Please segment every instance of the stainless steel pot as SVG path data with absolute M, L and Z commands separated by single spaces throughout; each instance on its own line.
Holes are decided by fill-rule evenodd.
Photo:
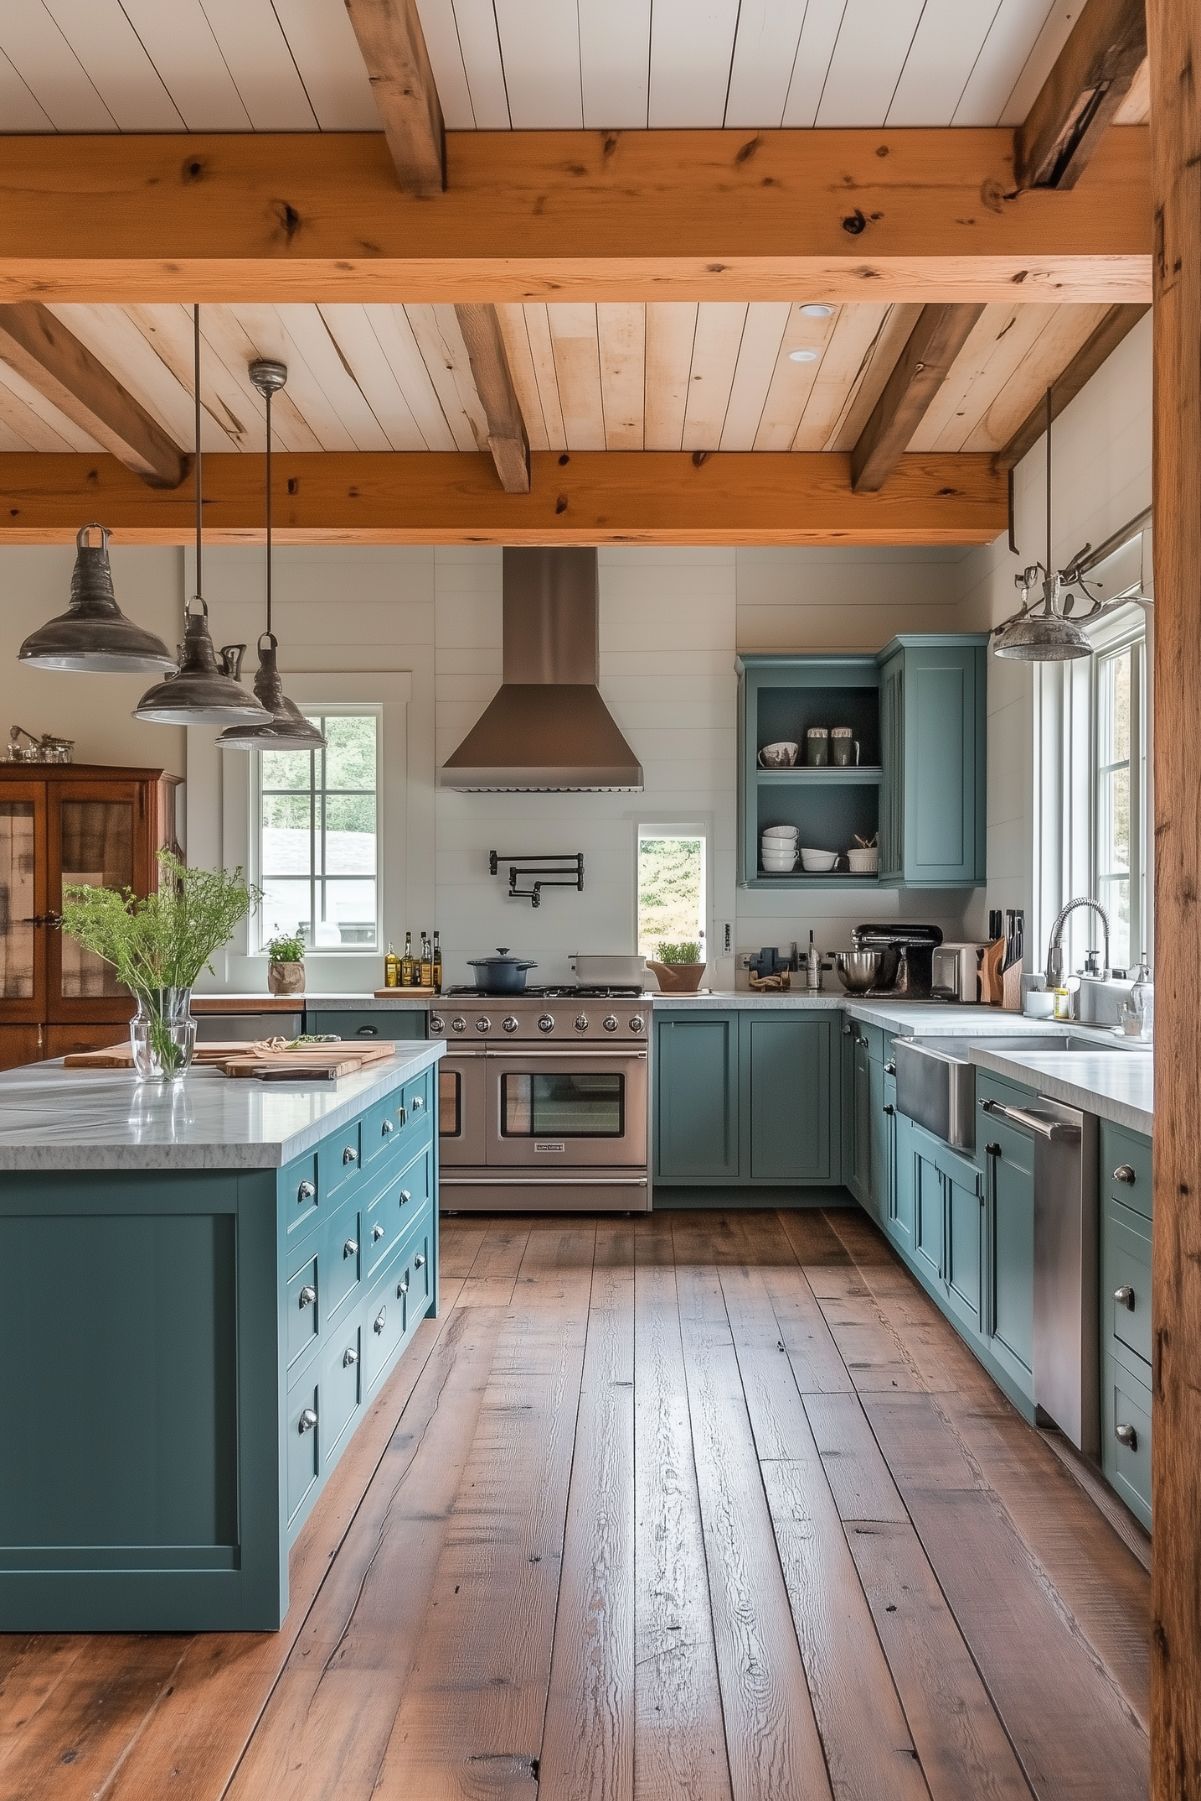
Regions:
M 537 962 L 516 958 L 510 955 L 507 947 L 498 947 L 497 955 L 491 957 L 468 960 L 468 964 L 475 972 L 475 987 L 478 994 L 495 996 L 521 993 L 525 990 L 527 971 L 538 967 Z
M 845 989 L 849 992 L 859 994 L 867 993 L 876 982 L 883 959 L 882 951 L 835 952 L 834 962 L 837 973 Z

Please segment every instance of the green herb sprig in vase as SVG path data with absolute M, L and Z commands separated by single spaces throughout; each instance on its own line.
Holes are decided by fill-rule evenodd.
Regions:
M 190 1010 L 191 990 L 196 980 L 241 921 L 261 902 L 261 891 L 244 881 L 241 867 L 231 872 L 190 868 L 166 848 L 158 853 L 159 889 L 143 898 L 129 890 L 69 884 L 64 890 L 61 930 L 111 966 L 138 1004 L 130 1029 L 134 1068 L 140 1079 L 164 1081 L 180 1079 L 191 1063 L 197 1029 Z

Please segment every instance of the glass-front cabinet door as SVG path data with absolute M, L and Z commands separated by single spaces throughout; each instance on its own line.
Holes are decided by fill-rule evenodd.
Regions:
M 141 783 L 115 780 L 82 784 L 56 783 L 50 792 L 48 814 L 48 904 L 52 916 L 60 912 L 64 888 L 73 885 L 139 888 L 138 875 L 146 869 L 149 851 L 146 787 Z M 65 1020 L 108 1019 L 128 997 L 109 966 L 57 931 L 48 934 L 49 1017 Z
M 45 825 L 41 785 L 8 782 L 0 792 L 0 995 L 4 1020 L 37 1022 L 43 1017 L 46 995 L 46 972 L 43 946 L 48 936 Z

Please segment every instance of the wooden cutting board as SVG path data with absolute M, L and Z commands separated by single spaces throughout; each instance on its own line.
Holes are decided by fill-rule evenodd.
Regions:
M 297 1078 L 303 1072 L 314 1071 L 324 1076 L 332 1069 L 339 1075 L 394 1056 L 396 1047 L 390 1043 L 368 1045 L 350 1041 L 302 1047 L 274 1054 L 255 1054 L 245 1041 L 212 1041 L 196 1045 L 193 1060 L 195 1064 L 220 1067 L 225 1074 L 242 1076 L 255 1074 L 266 1068 L 278 1069 L 286 1066 Z M 92 1051 L 73 1053 L 64 1058 L 64 1067 L 110 1070 L 130 1069 L 133 1061 L 131 1047 L 127 1043 Z

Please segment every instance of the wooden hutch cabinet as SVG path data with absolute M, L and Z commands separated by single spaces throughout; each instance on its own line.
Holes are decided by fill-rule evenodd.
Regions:
M 159 770 L 93 766 L 0 765 L 0 1069 L 115 1042 L 131 1017 L 132 1001 L 108 967 L 58 931 L 63 886 L 73 884 L 128 886 L 141 895 L 157 886 L 156 854 L 163 845 L 178 849 L 179 778 Z

